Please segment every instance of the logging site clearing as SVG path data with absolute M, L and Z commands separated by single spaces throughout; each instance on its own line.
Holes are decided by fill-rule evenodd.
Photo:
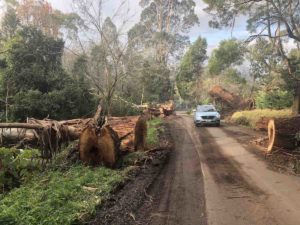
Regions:
M 300 225 L 300 0 L 99 0 L 0 0 L 0 225 Z

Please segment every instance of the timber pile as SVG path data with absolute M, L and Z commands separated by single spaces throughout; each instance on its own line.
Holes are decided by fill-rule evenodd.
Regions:
M 151 106 L 151 107 L 147 105 L 144 109 L 143 107 L 143 113 L 146 114 L 147 114 L 151 117 L 149 118 L 158 117 L 167 117 L 173 115 L 175 111 L 175 104 L 173 100 L 160 104 L 158 104 L 154 106 Z
M 133 151 L 134 147 L 134 129 L 139 117 L 137 116 L 131 116 L 129 117 L 110 117 L 109 119 L 109 123 L 112 128 L 116 131 L 119 137 L 123 137 L 129 133 L 131 133 L 122 141 L 121 146 L 121 150 L 124 151 Z
M 238 110 L 252 109 L 253 105 L 253 101 L 251 100 L 245 100 L 238 96 L 230 92 L 222 87 L 218 85 L 216 85 L 209 91 L 209 95 L 213 98 L 215 102 L 221 105 L 224 110 L 223 114 L 230 114 Z
M 82 132 L 89 125 L 93 126 L 94 122 L 93 118 L 58 121 L 48 119 L 42 120 L 32 118 L 27 120 L 27 123 L 0 123 L 1 146 L 13 146 L 17 147 L 32 146 L 39 146 L 50 149 L 46 154 L 48 158 L 53 155 L 48 152 L 56 152 L 59 150 L 62 143 L 79 139 Z M 138 116 L 134 116 L 130 117 L 111 117 L 108 119 L 108 123 L 117 133 L 120 138 L 130 133 L 123 141 L 121 147 L 122 150 L 130 151 L 133 150 L 133 144 L 134 136 L 133 134 L 135 125 L 138 119 Z
M 267 150 L 268 153 L 272 152 L 275 148 L 280 148 L 290 150 L 294 150 L 299 143 L 297 143 L 296 137 L 300 132 L 300 116 L 296 117 L 271 119 L 268 124 L 268 132 L 269 144 Z
M 175 110 L 175 105 L 174 101 L 170 101 L 163 104 L 160 104 L 159 107 L 161 115 L 164 115 L 165 117 L 169 116 L 173 114 Z

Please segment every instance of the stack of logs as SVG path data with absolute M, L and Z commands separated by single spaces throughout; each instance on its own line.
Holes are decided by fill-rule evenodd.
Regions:
M 146 120 L 156 116 L 164 117 L 173 114 L 175 107 L 173 101 L 159 106 L 159 108 L 150 108 L 146 110 L 146 114 L 140 117 L 136 116 L 126 117 L 108 117 L 107 123 L 99 125 L 101 108 L 99 106 L 94 118 L 66 120 L 64 121 L 28 119 L 26 123 L 4 123 L 0 124 L 0 129 L 1 145 L 10 146 L 21 148 L 25 146 L 39 146 L 42 151 L 42 157 L 46 159 L 50 159 L 60 150 L 63 143 L 75 140 L 80 139 L 79 147 L 81 159 L 85 162 L 89 162 L 89 157 L 93 155 L 93 157 L 98 159 L 91 163 L 97 164 L 101 161 L 106 162 L 105 165 L 112 167 L 121 153 L 120 151 L 134 151 L 136 147 L 135 142 L 140 139 L 144 142 L 146 133 Z M 81 149 L 88 149 L 90 155 L 83 154 Z M 142 128 L 142 135 L 137 135 L 141 131 L 135 131 Z M 99 155 L 100 147 L 104 152 Z
M 267 131 L 268 133 L 269 144 L 268 145 L 267 152 L 270 153 L 275 149 L 281 149 L 292 150 L 300 146 L 299 140 L 297 140 L 296 136 L 299 136 L 300 132 L 300 116 L 293 116 L 295 117 L 283 118 L 272 118 L 264 117 L 259 120 L 256 124 L 256 129 L 262 131 Z
M 174 101 L 168 101 L 168 102 L 161 104 L 159 104 L 153 107 L 148 107 L 148 106 L 144 108 L 144 113 L 148 114 L 152 117 L 166 117 L 171 115 L 174 114 L 175 110 L 175 105 Z

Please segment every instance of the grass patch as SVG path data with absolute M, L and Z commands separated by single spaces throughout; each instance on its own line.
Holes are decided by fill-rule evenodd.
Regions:
M 156 118 L 147 122 L 148 127 L 147 138 L 147 144 L 151 146 L 157 145 L 159 142 L 159 124 L 160 126 L 163 122 L 161 118 Z
M 234 123 L 242 125 L 249 126 L 253 128 L 255 128 L 255 125 L 258 120 L 263 117 L 268 117 L 277 118 L 288 117 L 292 115 L 292 111 L 289 109 L 280 110 L 262 109 L 255 109 L 257 110 L 246 111 L 242 111 L 234 113 L 231 119 Z
M 96 206 L 100 204 L 102 200 L 109 196 L 109 195 L 115 187 L 125 180 L 125 176 L 124 172 L 109 169 L 101 167 L 97 168 L 90 168 L 79 164 L 73 166 L 67 170 L 63 171 L 57 170 L 51 170 L 37 175 L 31 181 L 24 184 L 19 188 L 13 190 L 6 195 L 0 196 L 0 224 L 13 225 L 61 225 L 78 224 L 86 218 L 95 212 Z

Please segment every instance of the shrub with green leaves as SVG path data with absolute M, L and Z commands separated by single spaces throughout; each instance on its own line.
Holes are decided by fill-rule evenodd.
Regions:
M 31 175 L 33 171 L 40 169 L 40 167 L 36 159 L 40 157 L 40 151 L 35 149 L 27 150 L 21 150 L 4 148 L 0 148 L 0 158 L 2 167 L 0 171 L 0 189 L 1 187 L 0 194 L 2 190 L 8 190 L 13 188 L 19 186 L 22 181 L 26 179 Z
M 255 128 L 256 123 L 263 117 L 274 118 L 280 118 L 289 117 L 292 115 L 292 111 L 289 109 L 280 110 L 262 109 L 255 109 L 257 110 L 242 111 L 234 113 L 231 118 L 231 121 L 235 123 L 240 125 L 249 126 L 253 128 Z
M 256 96 L 256 102 L 257 108 L 262 109 L 274 109 L 278 110 L 288 108 L 292 106 L 293 102 L 293 94 L 287 91 L 275 90 L 272 91 L 267 92 L 263 91 L 259 91 L 257 95 Z

